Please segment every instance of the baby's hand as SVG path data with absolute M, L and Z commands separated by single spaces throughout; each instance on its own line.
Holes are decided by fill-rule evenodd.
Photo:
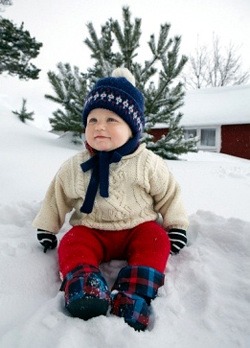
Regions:
M 175 228 L 171 228 L 168 233 L 171 244 L 171 254 L 177 254 L 183 248 L 184 248 L 187 243 L 186 231 L 181 229 Z
M 50 232 L 40 229 L 38 229 L 37 238 L 42 246 L 44 247 L 44 252 L 45 254 L 48 249 L 52 249 L 56 248 L 57 244 L 57 239 L 56 235 Z

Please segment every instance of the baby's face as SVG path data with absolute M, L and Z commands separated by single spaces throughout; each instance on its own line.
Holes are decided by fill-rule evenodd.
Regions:
M 123 119 L 113 112 L 109 110 L 99 108 L 91 111 L 88 116 L 87 123 L 85 133 L 86 139 L 89 145 L 96 150 L 101 151 L 111 151 L 124 145 L 132 136 L 132 132 L 129 126 Z

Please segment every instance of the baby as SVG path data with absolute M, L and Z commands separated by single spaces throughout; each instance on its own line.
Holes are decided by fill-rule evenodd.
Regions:
M 149 323 L 149 308 L 151 300 L 156 297 L 158 290 L 164 283 L 164 273 L 169 254 L 176 254 L 187 244 L 186 231 L 188 227 L 188 219 L 181 199 L 180 188 L 163 159 L 146 148 L 145 144 L 139 144 L 145 122 L 143 94 L 136 88 L 133 75 L 125 68 L 114 69 L 112 76 L 100 79 L 88 95 L 83 110 L 83 124 L 85 128 L 86 148 L 65 162 L 59 170 L 50 185 L 40 211 L 32 224 L 39 230 L 37 236 L 45 251 L 57 247 L 57 239 L 56 235 L 64 223 L 66 213 L 73 211 L 70 220 L 72 227 L 63 237 L 58 248 L 58 257 L 59 267 L 63 280 L 61 290 L 65 292 L 65 307 L 72 315 L 86 320 L 93 317 L 106 314 L 110 305 L 112 314 L 121 317 L 136 330 L 145 330 Z M 99 268 L 100 264 L 113 259 L 127 260 L 127 266 L 121 269 L 112 288 L 109 288 Z M 163 224 L 157 222 L 160 214 Z

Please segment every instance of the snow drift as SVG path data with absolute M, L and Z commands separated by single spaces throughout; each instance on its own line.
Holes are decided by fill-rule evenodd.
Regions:
M 1 146 L 0 150 L 1 156 L 0 179 L 1 186 L 0 213 L 1 236 L 0 241 L 0 276 L 1 280 L 0 301 L 0 347 L 5 348 L 57 348 L 108 348 L 112 347 L 163 348 L 169 347 L 174 348 L 213 347 L 224 348 L 248 347 L 250 343 L 249 321 L 250 317 L 250 221 L 249 208 L 250 186 L 250 161 L 217 154 L 202 153 L 183 156 L 183 161 L 167 161 L 168 165 L 181 185 L 184 199 L 190 218 L 190 227 L 188 232 L 189 244 L 179 255 L 170 257 L 166 271 L 166 283 L 160 290 L 159 295 L 153 303 L 150 326 L 146 332 L 136 332 L 120 318 L 110 315 L 94 318 L 86 322 L 69 316 L 63 308 L 63 294 L 58 291 L 60 284 L 56 251 L 51 251 L 44 254 L 36 238 L 36 231 L 32 228 L 31 223 L 37 212 L 50 181 L 62 162 L 81 149 L 54 135 L 20 122 L 8 111 L 0 106 Z M 102 270 L 111 285 L 123 263 L 115 261 L 102 265 Z M 59 239 L 69 227 L 66 221 Z

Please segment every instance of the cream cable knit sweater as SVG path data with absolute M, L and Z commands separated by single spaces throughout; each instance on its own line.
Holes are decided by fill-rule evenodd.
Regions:
M 79 165 L 90 158 L 89 151 L 84 151 L 80 152 L 65 162 L 59 170 L 50 185 L 44 200 L 40 211 L 33 222 L 34 227 L 57 233 L 64 223 L 66 214 L 73 210 L 70 220 L 70 225 L 83 225 L 92 228 L 107 230 L 116 230 L 129 229 L 146 221 L 157 220 L 158 213 L 162 216 L 163 226 L 166 230 L 173 227 L 186 230 L 188 226 L 188 221 L 186 213 L 182 203 L 179 186 L 172 175 L 163 159 L 146 149 L 143 143 L 134 153 L 123 157 L 119 163 L 110 164 L 109 190 L 109 198 L 103 198 L 97 193 L 93 210 L 91 214 L 84 214 L 79 211 L 83 201 L 90 178 L 90 171 L 84 174 Z

